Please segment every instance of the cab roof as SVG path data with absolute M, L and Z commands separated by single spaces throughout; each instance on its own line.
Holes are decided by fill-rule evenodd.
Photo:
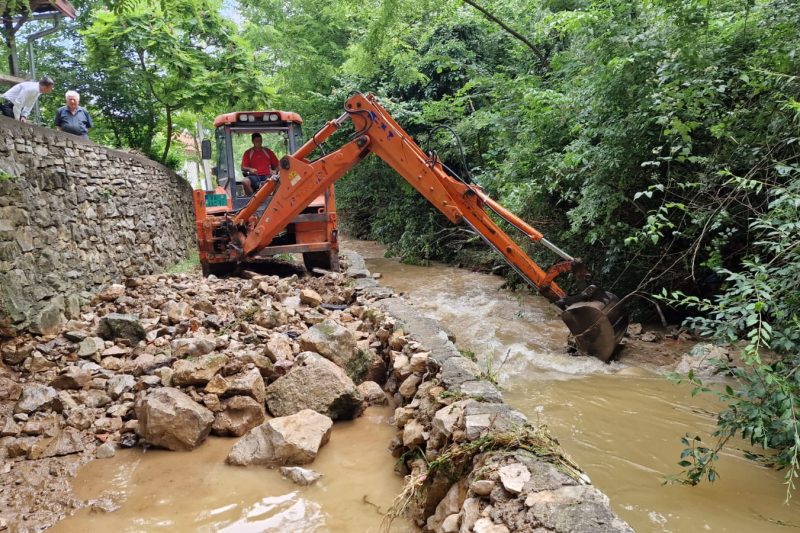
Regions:
M 303 123 L 303 121 L 299 114 L 292 112 L 273 110 L 271 111 L 237 111 L 219 115 L 214 119 L 214 127 L 233 124 L 250 125 L 262 124 L 267 125 L 282 122 L 286 122 L 295 123 L 299 125 Z M 273 120 L 275 115 L 277 115 L 277 120 Z M 241 117 L 247 117 L 245 120 Z M 253 120 L 249 117 L 253 117 Z

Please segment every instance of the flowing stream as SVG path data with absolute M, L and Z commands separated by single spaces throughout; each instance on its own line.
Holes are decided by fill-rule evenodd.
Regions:
M 672 384 L 652 365 L 649 369 L 616 362 L 608 366 L 592 358 L 566 356 L 565 351 L 567 330 L 544 297 L 517 294 L 501 289 L 502 278 L 439 265 L 425 267 L 405 265 L 383 257 L 385 248 L 374 243 L 351 241 L 344 245 L 364 255 L 369 270 L 382 274 L 381 283 L 403 293 L 416 307 L 456 334 L 458 348 L 474 352 L 485 371 L 497 375 L 507 403 L 524 413 L 532 421 L 547 424 L 567 452 L 589 475 L 597 487 L 610 497 L 614 511 L 639 532 L 786 532 L 800 529 L 800 495 L 785 506 L 784 475 L 743 458 L 738 448 L 749 448 L 741 441 L 723 450 L 718 466 L 721 478 L 715 483 L 696 486 L 661 485 L 665 476 L 679 472 L 680 437 L 686 433 L 699 434 L 709 443 L 719 404 L 707 396 L 691 396 L 689 387 Z M 653 345 L 654 354 L 644 360 L 658 360 L 658 350 L 687 350 L 691 343 Z

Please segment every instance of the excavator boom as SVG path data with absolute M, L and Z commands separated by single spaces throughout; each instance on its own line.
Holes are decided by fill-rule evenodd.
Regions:
M 542 234 L 494 201 L 478 186 L 461 180 L 446 171 L 440 160 L 425 153 L 377 101 L 374 96 L 356 93 L 347 100 L 344 114 L 328 123 L 305 144 L 292 154 L 284 156 L 280 162 L 278 185 L 267 192 L 260 191 L 251 202 L 259 205 L 269 202 L 254 222 L 254 206 L 245 207 L 233 220 L 234 232 L 230 246 L 242 259 L 269 245 L 273 238 L 316 197 L 322 193 L 351 168 L 371 153 L 381 158 L 455 224 L 466 223 L 501 255 L 521 276 L 561 309 L 562 318 L 572 332 L 581 351 L 605 361 L 611 358 L 627 325 L 627 317 L 622 311 L 616 296 L 586 282 L 587 274 L 580 260 L 572 257 L 545 239 Z M 487 209 L 519 230 L 530 240 L 542 244 L 561 257 L 562 261 L 545 271 L 524 252 L 495 222 Z M 313 161 L 307 158 L 348 120 L 353 122 L 355 133 L 351 140 L 339 148 Z M 570 271 L 575 274 L 580 293 L 569 297 L 555 281 L 555 277 Z

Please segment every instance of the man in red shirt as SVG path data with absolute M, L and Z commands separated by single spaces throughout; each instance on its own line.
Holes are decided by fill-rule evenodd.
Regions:
M 242 171 L 249 174 L 245 178 L 242 184 L 246 195 L 252 195 L 254 191 L 258 189 L 264 181 L 268 179 L 272 172 L 278 168 L 278 159 L 274 153 L 268 148 L 262 146 L 263 139 L 260 133 L 253 133 L 251 137 L 254 146 L 244 152 L 241 165 Z

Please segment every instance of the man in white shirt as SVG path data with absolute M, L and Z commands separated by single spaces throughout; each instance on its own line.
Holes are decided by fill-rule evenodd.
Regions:
M 38 82 L 34 81 L 21 82 L 15 85 L 2 95 L 2 103 L 0 103 L 0 109 L 5 116 L 26 122 L 29 114 L 36 102 L 40 94 L 49 94 L 53 89 L 54 83 L 51 78 L 44 76 Z

